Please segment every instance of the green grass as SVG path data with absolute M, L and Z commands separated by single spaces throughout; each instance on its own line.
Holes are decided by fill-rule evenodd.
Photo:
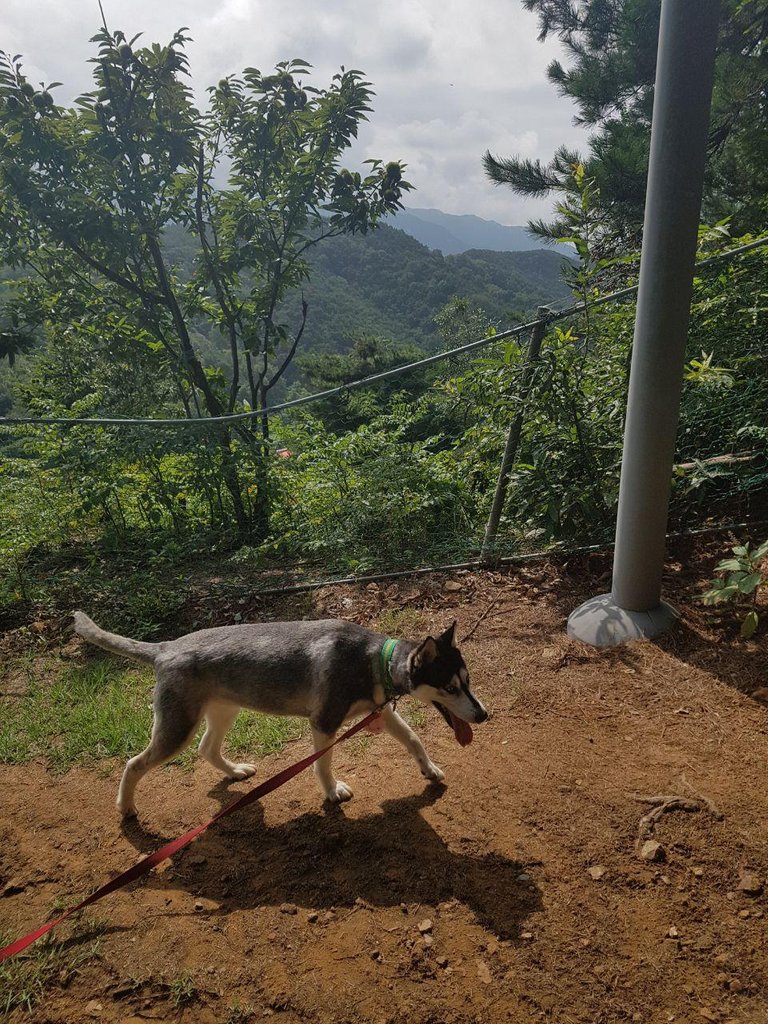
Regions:
M 169 985 L 170 996 L 176 1008 L 178 1009 L 189 1004 L 195 1000 L 198 994 L 192 976 L 187 973 L 183 973 L 171 981 Z
M 150 674 L 110 661 L 95 661 L 83 667 L 65 666 L 51 679 L 35 678 L 24 697 L 3 699 L 0 709 L 0 762 L 19 764 L 43 756 L 52 771 L 63 772 L 76 763 L 87 763 L 110 757 L 126 757 L 139 751 L 146 745 L 151 725 L 151 700 L 152 678 Z
M 245 1024 L 257 1016 L 257 1010 L 250 1004 L 241 1005 L 237 1000 L 228 1006 L 226 1018 L 224 1020 L 224 1024 Z
M 83 940 L 76 945 L 42 939 L 22 953 L 3 962 L 0 966 L 0 1019 L 18 1008 L 26 1013 L 31 1012 L 47 990 L 57 985 L 64 987 L 76 976 L 84 965 L 99 955 L 99 939 L 95 938 L 103 928 L 103 924 L 83 919 L 74 928 L 72 937 Z M 0 946 L 6 945 L 16 937 L 6 933 L 0 933 Z
M 412 639 L 418 639 L 424 630 L 424 615 L 422 611 L 411 607 L 388 609 L 382 613 L 377 624 L 377 630 L 393 638 Z
M 151 701 L 153 677 L 150 672 L 109 660 L 99 660 L 80 666 L 64 665 L 50 678 L 34 678 L 24 696 L 0 698 L 0 763 L 20 764 L 43 757 L 51 770 L 60 774 L 76 764 L 93 765 L 112 757 L 124 759 L 142 750 L 148 742 L 152 722 Z M 299 738 L 307 730 L 304 720 L 278 718 L 243 711 L 238 717 L 224 745 L 231 754 L 261 757 L 279 750 L 290 740 Z M 194 744 L 173 762 L 189 768 L 194 763 L 196 751 Z

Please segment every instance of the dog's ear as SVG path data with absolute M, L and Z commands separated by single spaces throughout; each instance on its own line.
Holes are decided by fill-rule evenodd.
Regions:
M 428 636 L 411 655 L 411 670 L 414 672 L 434 661 L 438 655 L 438 648 L 434 637 Z
M 455 634 L 457 622 L 454 620 L 451 626 L 446 629 L 439 637 L 437 643 L 443 645 L 456 647 L 458 646 L 456 642 Z

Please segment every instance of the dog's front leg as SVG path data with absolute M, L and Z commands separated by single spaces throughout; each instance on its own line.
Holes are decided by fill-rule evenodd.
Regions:
M 340 803 L 351 799 L 353 794 L 348 785 L 334 777 L 331 766 L 333 750 L 329 750 L 315 762 L 314 770 L 325 799 L 332 803 Z M 335 733 L 327 734 L 312 725 L 312 735 L 315 752 L 318 752 L 334 741 Z
M 444 782 L 444 774 L 441 769 L 432 762 L 419 738 L 396 711 L 388 705 L 381 712 L 384 729 L 391 735 L 405 746 L 418 763 L 423 776 L 433 782 Z

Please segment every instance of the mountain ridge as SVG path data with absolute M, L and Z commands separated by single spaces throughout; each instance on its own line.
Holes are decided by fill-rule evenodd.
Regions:
M 470 214 L 448 214 L 434 208 L 408 207 L 387 218 L 387 225 L 404 231 L 429 248 L 439 250 L 445 255 L 458 255 L 469 250 L 504 252 L 517 252 L 547 250 L 569 255 L 569 249 L 565 246 L 553 246 L 530 234 L 525 226 L 505 225 Z

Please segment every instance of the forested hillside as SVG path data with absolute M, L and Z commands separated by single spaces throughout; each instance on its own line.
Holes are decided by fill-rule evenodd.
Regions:
M 508 252 L 473 251 L 447 257 L 420 244 L 404 232 L 383 225 L 369 235 L 346 236 L 330 240 L 310 257 L 310 279 L 301 289 L 310 307 L 303 350 L 343 351 L 361 335 L 371 334 L 432 349 L 439 338 L 435 317 L 451 298 L 459 295 L 486 312 L 489 320 L 510 326 L 513 319 L 532 311 L 541 303 L 560 302 L 570 294 L 562 276 L 563 257 L 550 251 Z

